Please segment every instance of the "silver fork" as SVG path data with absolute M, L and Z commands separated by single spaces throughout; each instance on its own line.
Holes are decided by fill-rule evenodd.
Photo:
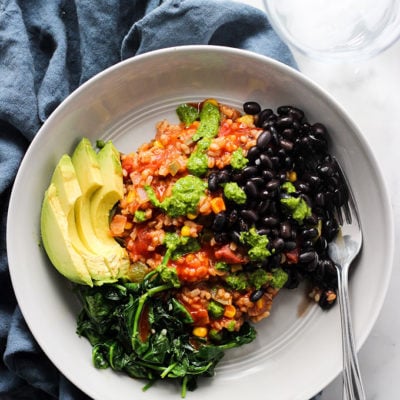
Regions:
M 336 210 L 336 218 L 340 226 L 339 233 L 334 241 L 329 244 L 329 254 L 337 269 L 338 281 L 338 296 L 341 316 L 342 338 L 343 364 L 343 388 L 344 394 L 343 398 L 349 400 L 365 400 L 366 398 L 358 361 L 353 332 L 352 321 L 349 302 L 348 283 L 348 276 L 350 265 L 360 251 L 362 244 L 362 233 L 360 220 L 353 193 L 346 177 L 338 162 L 336 161 L 338 169 L 346 188 L 348 200 L 344 205 Z

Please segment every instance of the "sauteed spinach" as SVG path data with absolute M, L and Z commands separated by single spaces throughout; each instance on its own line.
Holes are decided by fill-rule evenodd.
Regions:
M 122 371 L 135 378 L 147 379 L 149 383 L 143 389 L 147 389 L 156 379 L 175 380 L 181 384 L 181 392 L 183 398 L 188 390 L 195 390 L 198 376 L 213 377 L 215 367 L 224 354 L 224 350 L 251 342 L 256 336 L 255 330 L 248 323 L 244 324 L 239 332 L 230 332 L 226 329 L 223 335 L 217 336 L 215 343 L 206 342 L 204 339 L 191 335 L 193 321 L 191 315 L 181 303 L 173 297 L 174 289 L 180 286 L 175 269 L 161 266 L 149 273 L 141 283 L 121 282 L 91 288 L 77 285 L 76 290 L 83 304 L 83 308 L 78 318 L 77 333 L 87 338 L 93 347 L 92 354 L 94 365 L 98 368 L 111 368 L 117 371 Z

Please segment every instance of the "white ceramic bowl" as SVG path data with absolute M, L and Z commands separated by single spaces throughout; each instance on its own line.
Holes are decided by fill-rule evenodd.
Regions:
M 381 308 L 390 278 L 393 248 L 393 230 L 388 197 L 381 175 L 374 158 L 362 135 L 342 108 L 325 92 L 298 72 L 278 62 L 253 53 L 229 48 L 206 46 L 187 46 L 156 51 L 127 60 L 104 71 L 86 83 L 66 99 L 45 123 L 28 150 L 20 168 L 12 194 L 9 212 L 7 238 L 10 269 L 14 289 L 25 319 L 37 341 L 54 364 L 75 384 L 94 399 L 102 400 L 137 399 L 177 399 L 180 393 L 176 386 L 159 383 L 146 392 L 142 392 L 143 382 L 106 370 L 97 370 L 92 366 L 90 345 L 86 339 L 78 337 L 75 332 L 79 304 L 69 288 L 68 282 L 51 267 L 40 243 L 39 221 L 42 198 L 55 165 L 63 153 L 70 153 L 83 135 L 92 139 L 112 139 L 120 151 L 131 151 L 154 136 L 156 122 L 165 118 L 175 120 L 175 106 L 186 101 L 198 101 L 210 96 L 239 108 L 246 100 L 256 100 L 265 107 L 274 107 L 284 104 L 292 104 L 305 110 L 311 122 L 323 121 L 331 132 L 332 151 L 344 166 L 357 199 L 363 225 L 365 242 L 350 283 L 352 307 L 357 345 L 362 345 L 371 330 Z M 227 352 L 214 378 L 200 382 L 200 388 L 186 396 L 189 400 L 227 398 L 235 400 L 248 396 L 278 400 L 307 400 L 331 381 L 341 371 L 341 350 L 339 308 L 324 312 L 316 306 L 303 307 L 305 294 L 301 289 L 281 292 L 273 307 L 272 316 L 258 325 L 258 337 L 253 343 Z

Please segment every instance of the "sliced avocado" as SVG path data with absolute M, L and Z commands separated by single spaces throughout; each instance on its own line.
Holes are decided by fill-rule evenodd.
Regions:
M 92 280 L 83 257 L 75 249 L 71 242 L 68 231 L 68 222 L 58 198 L 56 189 L 54 184 L 51 184 L 46 192 L 42 206 L 41 217 L 41 231 L 43 244 L 51 262 L 60 273 L 73 282 L 86 285 L 93 286 Z
M 109 265 L 113 273 L 119 276 L 123 276 L 129 267 L 130 263 L 126 250 L 121 247 L 110 234 L 110 212 L 118 201 L 123 197 L 123 178 L 119 152 L 115 147 L 111 141 L 108 141 L 97 154 L 97 159 L 99 163 L 104 185 L 95 192 L 91 198 L 90 206 L 91 218 L 95 233 L 99 240 L 111 249 L 116 257 L 115 262 Z
M 102 283 L 115 281 L 110 272 L 105 259 L 101 254 L 96 254 L 84 245 L 81 240 L 76 228 L 75 219 L 75 204 L 82 196 L 82 192 L 77 177 L 76 172 L 71 159 L 68 155 L 63 155 L 56 167 L 51 180 L 55 187 L 57 196 L 68 224 L 68 233 L 70 242 L 76 251 L 81 255 L 92 278 L 97 283 Z M 54 240 L 59 240 L 59 238 L 54 238 Z
M 91 196 L 93 192 L 103 185 L 103 179 L 99 164 L 97 159 L 97 155 L 90 142 L 87 138 L 83 138 L 76 147 L 72 155 L 72 161 L 82 193 L 86 196 Z
M 121 276 L 121 269 L 124 270 L 129 266 L 129 260 L 126 251 L 117 243 L 113 237 L 101 233 L 98 238 L 96 231 L 99 232 L 99 229 L 95 228 L 99 222 L 97 218 L 91 219 L 91 202 L 97 197 L 102 197 L 102 195 L 97 195 L 97 190 L 105 195 L 109 189 L 108 186 L 110 182 L 108 178 L 108 174 L 113 174 L 113 171 L 108 172 L 106 171 L 102 172 L 100 164 L 97 155 L 88 139 L 84 138 L 78 145 L 72 156 L 72 162 L 75 169 L 82 193 L 82 195 L 75 203 L 75 221 L 78 234 L 85 246 L 93 252 L 104 256 L 106 261 L 107 266 L 112 278 L 116 278 Z M 106 232 L 110 230 L 107 222 Z M 112 205 L 107 213 L 107 221 L 110 210 Z M 106 177 L 106 182 L 103 178 Z
M 120 161 L 119 154 L 112 143 L 113 142 L 107 142 L 103 148 L 97 153 L 97 157 L 100 167 L 104 184 L 103 186 L 94 193 L 91 199 L 91 219 L 97 236 L 104 241 L 110 239 L 109 216 L 110 212 L 115 205 L 123 196 L 123 186 L 122 167 Z

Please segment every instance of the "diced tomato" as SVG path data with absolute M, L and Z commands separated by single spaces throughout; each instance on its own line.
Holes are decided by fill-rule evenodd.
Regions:
M 133 157 L 129 155 L 126 155 L 122 160 L 121 165 L 122 163 L 122 168 L 127 171 L 128 175 L 129 174 L 133 171 Z
M 232 131 L 231 126 L 232 125 L 226 122 L 223 122 L 220 128 L 218 136 L 225 136 L 229 135 Z
M 209 317 L 208 312 L 206 309 L 202 308 L 198 309 L 195 309 L 189 310 L 194 322 L 192 323 L 196 326 L 204 326 L 208 324 L 209 322 Z
M 198 282 L 202 280 L 207 279 L 209 275 L 209 257 L 207 252 L 201 251 L 196 252 L 188 254 L 175 261 L 177 273 L 180 280 L 190 282 Z
M 286 252 L 285 253 L 286 259 L 289 264 L 294 264 L 298 263 L 299 257 L 299 250 L 300 249 L 296 248 L 290 251 Z
M 151 233 L 150 228 L 138 226 L 135 240 L 129 242 L 127 247 L 128 251 L 130 251 L 132 255 L 138 255 L 147 256 L 149 253 L 148 249 L 152 242 L 152 237 Z
M 121 236 L 124 232 L 127 220 L 127 216 L 119 214 L 115 214 L 112 219 L 110 225 L 110 229 L 113 236 Z
M 245 259 L 241 256 L 237 254 L 231 249 L 229 245 L 225 245 L 215 251 L 215 258 L 221 261 L 223 261 L 227 263 L 241 263 L 245 262 Z

